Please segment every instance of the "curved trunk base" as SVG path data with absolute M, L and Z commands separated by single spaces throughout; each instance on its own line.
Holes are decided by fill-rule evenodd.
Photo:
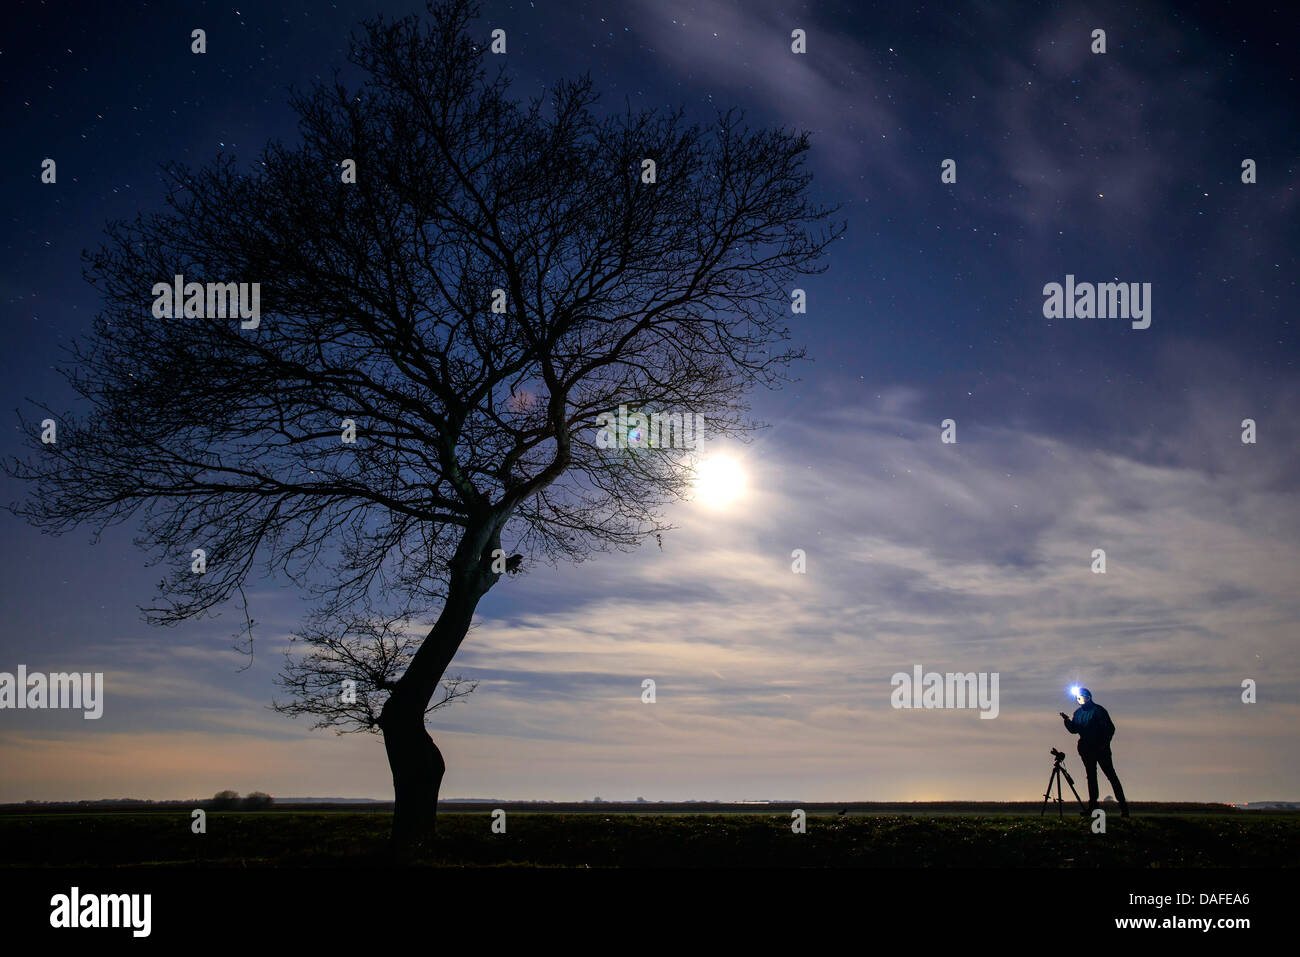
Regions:
M 392 836 L 399 849 L 410 851 L 426 846 L 435 835 L 438 796 L 445 769 L 443 757 L 420 720 L 389 721 L 381 723 L 390 766 L 392 770 L 395 799 Z
M 414 655 L 403 677 L 398 681 L 384 705 L 379 718 L 394 783 L 395 802 L 393 826 L 393 842 L 399 851 L 409 852 L 427 844 L 435 834 L 438 795 L 445 768 L 443 757 L 425 728 L 425 712 L 447 668 L 468 631 L 477 603 L 500 575 L 490 571 L 491 551 L 500 546 L 499 525 L 495 521 L 466 531 L 452 563 L 447 596 L 437 621 Z

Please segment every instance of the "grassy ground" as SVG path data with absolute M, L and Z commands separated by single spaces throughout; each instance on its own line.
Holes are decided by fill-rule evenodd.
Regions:
M 788 815 L 740 814 L 690 816 L 509 813 L 506 834 L 491 834 L 488 812 L 440 814 L 437 845 L 415 863 L 439 866 L 641 867 L 968 867 L 1220 867 L 1295 866 L 1300 852 L 1300 815 L 1265 814 L 1111 817 L 1106 835 L 1090 834 L 1086 820 L 997 815 L 888 815 L 808 818 L 807 834 L 793 835 Z M 303 867 L 371 866 L 396 863 L 387 840 L 389 815 L 372 813 L 208 812 L 206 835 L 191 834 L 189 813 L 115 813 L 7 814 L 0 817 L 0 867 L 118 866 Z

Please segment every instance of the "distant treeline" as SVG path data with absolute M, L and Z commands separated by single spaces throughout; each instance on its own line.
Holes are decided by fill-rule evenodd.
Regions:
M 253 810 L 271 807 L 274 802 L 273 796 L 257 790 L 242 798 L 237 791 L 223 790 L 215 794 L 211 799 L 171 800 L 158 801 L 147 799 L 123 798 L 70 801 L 48 801 L 28 800 L 19 805 L 0 805 L 7 808 L 28 808 L 119 807 L 133 805 L 156 806 L 168 808 L 202 806 L 217 810 L 241 809 Z
M 252 792 L 246 796 L 241 798 L 237 791 L 224 790 L 216 793 L 208 803 L 209 808 L 215 810 L 254 810 L 268 808 L 273 804 L 273 798 L 268 794 L 258 791 Z

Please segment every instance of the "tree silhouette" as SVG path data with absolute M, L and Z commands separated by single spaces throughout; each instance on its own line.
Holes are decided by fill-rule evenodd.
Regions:
M 238 807 L 240 799 L 238 792 L 231 790 L 224 790 L 216 793 L 209 803 L 211 808 L 215 810 L 230 810 Z
M 464 694 L 470 686 L 445 676 L 481 599 L 505 571 L 631 546 L 664 530 L 662 507 L 688 490 L 692 461 L 681 450 L 602 448 L 596 419 L 620 406 L 704 415 L 711 436 L 749 431 L 747 390 L 780 382 L 796 356 L 785 323 L 796 277 L 822 270 L 825 252 L 844 227 L 808 196 L 807 133 L 750 129 L 732 112 L 703 128 L 673 111 L 619 109 L 600 115 L 590 78 L 555 84 L 542 99 L 519 103 L 476 30 L 472 5 L 430 4 L 427 17 L 368 21 L 353 40 L 350 60 L 366 78 L 356 91 L 338 78 L 292 97 L 302 127 L 299 145 L 269 144 L 248 170 L 225 156 L 198 170 L 168 164 L 167 210 L 115 224 L 85 270 L 105 301 L 91 336 L 72 346 L 63 373 L 89 409 L 60 415 L 57 442 L 42 444 L 38 419 L 23 416 L 31 454 L 6 466 L 35 487 L 15 510 L 48 532 L 136 520 L 154 560 L 172 569 L 146 618 L 170 625 L 239 600 L 253 575 L 285 576 L 316 602 L 299 637 L 308 651 L 289 660 L 281 680 L 291 699 L 276 706 L 339 729 L 381 731 L 394 777 L 394 835 L 417 843 L 432 832 L 444 763 L 425 726 L 425 713 Z M 188 281 L 260 283 L 261 324 L 252 329 L 229 317 L 154 318 L 150 289 L 179 273 Z M 206 571 L 190 569 L 194 548 L 206 549 Z M 416 618 L 437 615 L 427 634 L 412 631 Z M 344 419 L 355 422 L 356 442 L 341 441 Z

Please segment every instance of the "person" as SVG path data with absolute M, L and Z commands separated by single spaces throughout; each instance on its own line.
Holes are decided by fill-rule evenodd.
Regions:
M 1098 804 L 1098 787 L 1097 770 L 1099 766 L 1112 786 L 1115 798 L 1120 808 L 1122 818 L 1130 817 L 1123 789 L 1113 766 L 1110 743 L 1115 731 L 1115 727 L 1106 709 L 1092 701 L 1091 692 L 1085 688 L 1079 688 L 1075 699 L 1080 706 L 1070 718 L 1063 712 L 1059 712 L 1067 731 L 1080 737 L 1077 746 L 1078 753 L 1085 766 L 1089 796 L 1088 808 L 1084 813 L 1089 816 Z

